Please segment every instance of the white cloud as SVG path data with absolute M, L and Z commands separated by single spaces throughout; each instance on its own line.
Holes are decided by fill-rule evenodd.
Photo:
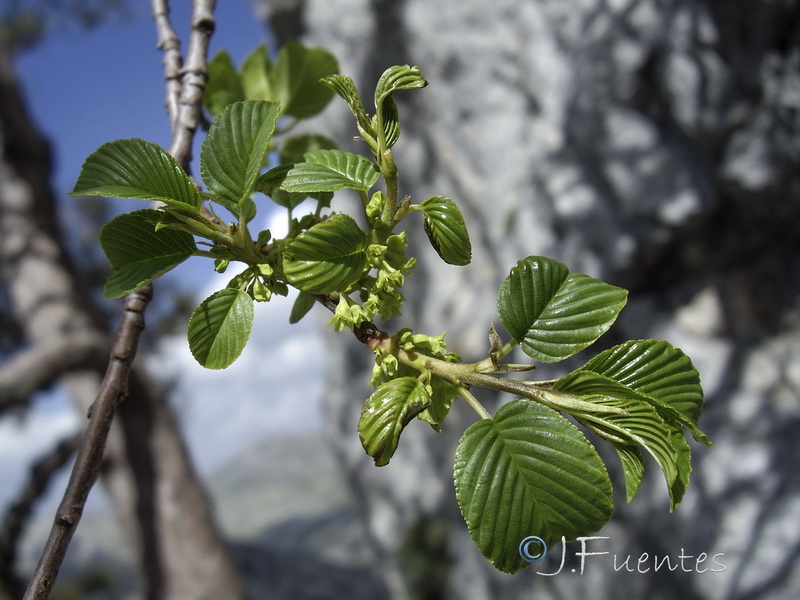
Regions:
M 325 365 L 325 351 L 323 337 L 327 331 L 315 310 L 298 324 L 290 325 L 288 320 L 293 298 L 274 298 L 270 303 L 257 303 L 254 323 L 247 348 L 232 366 L 224 370 L 208 370 L 200 366 L 190 354 L 185 335 L 175 336 L 163 340 L 156 355 L 149 357 L 148 366 L 156 376 L 176 381 L 172 397 L 181 418 L 191 451 L 201 470 L 206 472 L 218 466 L 252 443 L 268 435 L 317 427 L 321 425 L 321 398 Z M 208 295 L 215 290 L 207 289 L 201 295 Z
M 275 297 L 268 303 L 256 303 L 255 320 L 248 345 L 237 361 L 226 370 L 214 371 L 204 369 L 191 357 L 185 333 L 160 340 L 158 352 L 149 356 L 141 356 L 152 375 L 175 384 L 169 398 L 177 411 L 193 457 L 202 472 L 207 473 L 263 437 L 287 432 L 320 427 L 322 420 L 321 400 L 324 387 L 325 356 L 324 335 L 334 335 L 325 325 L 328 319 L 321 308 L 316 308 L 298 324 L 292 325 L 287 321 L 294 299 Z M 23 419 L 5 417 L 0 422 L 0 511 L 18 492 L 32 463 L 62 437 L 83 427 L 84 422 L 64 392 L 56 390 L 39 395 Z M 196 265 L 207 270 L 200 280 L 197 271 L 186 269 L 178 275 L 186 282 L 202 281 L 204 286 L 195 293 L 197 303 L 227 284 L 235 270 L 219 276 L 204 265 Z M 284 235 L 286 215 L 282 210 L 267 211 L 265 225 L 277 236 Z
M 18 494 L 28 475 L 30 465 L 50 450 L 55 442 L 77 432 L 83 424 L 78 414 L 64 393 L 57 389 L 50 392 L 38 394 L 23 418 L 6 417 L 0 421 L 0 479 L 3 483 L 0 487 L 0 512 Z

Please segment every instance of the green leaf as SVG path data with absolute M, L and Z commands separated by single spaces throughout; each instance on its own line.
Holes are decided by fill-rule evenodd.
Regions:
M 670 510 L 674 511 L 681 502 L 687 488 L 692 470 L 691 463 L 691 447 L 686 441 L 683 431 L 678 427 L 673 427 L 671 437 L 672 444 L 676 449 L 678 455 L 676 464 L 677 470 L 677 476 L 673 484 L 670 488 L 671 505 Z
M 546 363 L 559 361 L 570 357 L 593 343 L 609 328 L 626 302 L 627 291 L 582 274 L 570 274 L 566 266 L 559 262 L 545 257 L 531 256 L 518 262 L 502 285 L 498 297 L 498 310 L 501 321 L 506 329 L 528 356 Z
M 427 86 L 428 82 L 423 77 L 418 67 L 411 67 L 407 65 L 401 65 L 388 68 L 380 77 L 375 91 L 376 120 L 378 128 L 378 133 L 382 136 L 385 143 L 384 148 L 390 148 L 396 143 L 400 132 L 397 107 L 393 95 L 395 91 L 421 88 Z
M 432 245 L 441 258 L 447 263 L 461 266 L 469 264 L 471 257 L 471 244 L 463 217 L 458 207 L 451 199 L 440 196 L 435 196 L 427 199 L 419 205 L 424 212 L 424 229 Z
M 612 487 L 604 465 L 594 448 L 576 427 L 555 411 L 535 402 L 515 400 L 500 408 L 492 419 L 478 421 L 469 427 L 458 444 L 454 469 L 457 500 L 472 537 L 483 554 L 501 571 L 514 573 L 528 565 L 518 554 L 520 540 L 532 535 L 542 538 L 549 547 L 560 541 L 561 537 L 571 540 L 598 530 L 610 519 L 613 508 Z
M 688 356 L 679 349 L 662 340 L 632 340 L 614 347 L 599 354 L 580 369 L 604 376 L 646 396 L 650 402 L 668 422 L 681 424 L 689 429 L 697 441 L 711 446 L 710 440 L 697 427 L 697 422 L 701 414 L 704 400 L 699 374 Z
M 338 64 L 334 56 L 325 50 L 318 48 L 309 48 L 296 41 L 289 41 L 281 48 L 270 76 L 271 82 L 276 98 L 282 104 L 282 113 L 299 118 L 308 118 L 321 112 L 332 98 L 334 92 L 320 83 L 320 79 L 338 73 Z
M 389 463 L 397 448 L 400 436 L 404 428 L 412 419 L 429 405 L 431 401 L 422 383 L 415 378 L 403 377 L 385 383 L 378 387 L 365 403 L 358 425 L 358 429 L 362 445 L 367 453 L 373 457 L 376 466 L 383 466 Z
M 316 192 L 333 192 L 348 188 L 367 192 L 378 180 L 380 173 L 374 162 L 360 155 L 336 150 L 317 150 L 305 154 L 302 161 L 293 165 L 286 174 L 280 188 L 286 191 L 307 193 Z
M 669 488 L 671 488 L 677 476 L 677 452 L 671 440 L 672 429 L 662 418 L 646 398 L 632 390 L 612 380 L 587 371 L 578 370 L 555 382 L 554 390 L 574 394 L 582 399 L 602 406 L 622 409 L 627 414 L 606 413 L 600 414 L 572 413 L 582 423 L 594 425 L 599 434 L 605 432 L 628 443 L 639 445 L 652 455 L 661 467 Z
M 201 175 L 208 189 L 232 204 L 238 205 L 253 192 L 273 132 L 275 128 L 279 108 L 276 103 L 264 101 L 246 101 L 229 105 L 213 123 L 202 145 L 200 167 Z
M 687 487 L 691 470 L 691 447 L 686 443 L 681 426 L 686 427 L 698 441 L 710 445 L 710 441 L 695 424 L 702 410 L 703 396 L 698 373 L 687 356 L 679 349 L 662 340 L 639 340 L 626 342 L 600 353 L 585 365 L 554 384 L 553 389 L 578 395 L 583 399 L 607 405 L 615 398 L 647 405 L 665 425 L 659 430 L 660 441 L 644 442 L 640 439 L 628 438 L 651 452 L 662 467 L 670 492 L 672 511 L 679 504 Z M 615 415 L 608 416 L 602 415 L 589 419 L 596 425 L 605 419 L 624 425 L 624 420 Z M 629 499 L 632 495 L 627 472 L 630 467 L 630 460 L 616 447 L 625 468 Z M 671 447 L 671 458 L 667 458 L 667 451 L 656 448 L 666 444 Z M 625 407 L 630 414 L 642 409 Z M 611 431 L 607 421 L 600 426 Z M 585 418 L 576 414 L 580 420 Z
M 645 466 L 644 459 L 638 446 L 615 443 L 613 445 L 619 457 L 622 464 L 626 487 L 626 500 L 629 504 L 637 493 L 643 477 Z
M 399 138 L 400 133 L 399 116 L 399 112 L 396 101 L 393 96 L 387 96 L 381 104 L 380 119 L 377 114 L 373 120 L 373 125 L 379 131 L 383 131 L 384 141 L 384 147 L 389 148 L 393 147 Z
M 283 190 L 275 189 L 269 195 L 272 200 L 277 204 L 287 209 L 292 210 L 298 206 L 308 198 L 308 194 L 287 192 Z
M 276 190 L 280 189 L 287 174 L 293 165 L 291 164 L 281 164 L 260 175 L 256 181 L 255 190 L 269 196 Z
M 203 366 L 210 369 L 222 369 L 227 367 L 237 359 L 246 345 L 251 331 L 254 313 L 252 298 L 244 291 L 226 288 L 213 294 L 202 302 L 193 312 L 190 318 L 187 331 L 190 350 L 195 359 Z
M 315 298 L 309 294 L 302 292 L 300 292 L 297 297 L 290 312 L 289 322 L 292 324 L 299 322 L 313 307 L 316 303 Z
M 260 44 L 244 61 L 241 68 L 241 85 L 244 91 L 244 96 L 240 99 L 255 100 L 276 101 L 278 100 L 272 87 L 269 76 L 272 67 L 267 48 L 265 44 Z
M 306 134 L 287 139 L 280 148 L 280 164 L 295 163 L 301 161 L 306 153 L 318 150 L 333 150 L 337 149 L 336 143 L 326 136 L 315 134 Z
M 430 406 L 419 414 L 420 419 L 430 424 L 436 432 L 441 432 L 441 426 L 449 413 L 452 404 L 459 396 L 458 388 L 446 381 L 436 376 L 432 376 L 428 385 L 428 389 L 431 400 Z
M 301 291 L 313 294 L 325 294 L 344 290 L 361 277 L 366 261 L 367 236 L 352 217 L 342 214 L 336 214 L 301 234 L 290 243 L 285 250 L 283 268 L 289 282 Z
M 140 139 L 128 139 L 110 142 L 103 145 L 86 159 L 74 188 L 70 195 L 77 196 L 102 196 L 122 198 L 134 198 L 151 201 L 158 201 L 178 209 L 197 211 L 201 202 L 199 192 L 184 171 L 171 155 L 157 145 Z
M 231 103 L 242 101 L 246 98 L 241 79 L 228 52 L 223 50 L 215 55 L 208 65 L 209 73 L 209 79 L 206 84 L 203 96 L 204 105 L 212 115 L 217 116 Z
M 377 82 L 375 92 L 375 99 L 376 109 L 380 103 L 396 91 L 403 90 L 416 89 L 425 87 L 429 84 L 422 75 L 419 67 L 406 65 L 396 65 L 385 70 Z
M 332 75 L 321 79 L 320 83 L 331 89 L 343 99 L 355 117 L 361 131 L 374 138 L 376 135 L 355 84 L 351 78 L 343 75 Z
M 121 297 L 152 281 L 192 256 L 196 249 L 192 236 L 185 232 L 167 228 L 155 229 L 164 213 L 159 210 L 145 209 L 119 215 L 102 227 L 99 236 L 100 243 L 115 273 L 110 277 L 103 290 L 104 297 L 108 299 Z

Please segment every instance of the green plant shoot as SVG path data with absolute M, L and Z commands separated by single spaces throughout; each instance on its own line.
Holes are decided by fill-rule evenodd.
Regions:
M 472 258 L 466 222 L 455 201 L 440 195 L 417 202 L 399 195 L 399 173 L 392 150 L 401 135 L 395 93 L 428 85 L 418 67 L 391 66 L 376 83 L 373 115 L 369 115 L 352 79 L 337 73 L 337 62 L 328 52 L 291 43 L 272 62 L 261 46 L 237 70 L 225 52 L 213 59 L 205 106 L 215 118 L 203 143 L 199 162 L 203 192 L 163 148 L 139 139 L 119 140 L 105 144 L 87 158 L 72 193 L 146 200 L 156 205 L 118 216 L 103 227 L 99 238 L 113 271 L 103 291 L 107 298 L 118 298 L 154 280 L 191 257 L 209 258 L 215 270 L 224 273 L 232 262 L 243 265 L 225 287 L 199 303 L 187 327 L 189 349 L 200 364 L 214 370 L 232 365 L 246 345 L 254 317 L 253 305 L 298 289 L 290 320 L 297 322 L 318 302 L 333 312 L 330 323 L 336 331 L 350 330 L 374 352 L 373 393 L 366 401 L 357 428 L 364 448 L 378 466 L 389 464 L 405 428 L 420 420 L 441 431 L 455 402 L 461 398 L 480 418 L 463 433 L 454 461 L 455 494 L 470 532 L 481 552 L 499 569 L 512 574 L 527 566 L 516 549 L 520 539 L 536 534 L 548 544 L 589 534 L 602 528 L 613 514 L 612 487 L 606 467 L 592 444 L 565 415 L 610 444 L 620 457 L 629 502 L 637 494 L 648 454 L 664 474 L 672 511 L 679 505 L 689 482 L 692 454 L 684 431 L 708 446 L 711 442 L 696 426 L 704 404 L 698 372 L 684 352 L 658 339 L 630 341 L 599 353 L 583 366 L 555 381 L 518 381 L 505 374 L 535 367 L 503 362 L 516 346 L 535 362 L 550 363 L 565 360 L 592 345 L 613 323 L 627 301 L 627 291 L 577 272 L 548 257 L 528 256 L 514 266 L 498 291 L 498 318 L 508 336 L 506 340 L 491 326 L 486 357 L 470 364 L 448 350 L 443 336 L 402 331 L 391 334 L 374 324 L 402 313 L 403 285 L 417 262 L 408 252 L 408 227 L 421 227 L 444 262 L 464 268 Z M 339 151 L 334 142 L 317 134 L 289 135 L 297 122 L 320 113 L 336 94 L 348 105 L 367 155 Z M 257 212 L 278 206 L 287 211 L 290 227 L 286 236 L 275 240 L 269 230 L 250 231 Z M 490 415 L 470 390 L 477 386 L 509 393 L 514 398 Z M 351 189 L 362 200 L 359 214 L 335 212 L 334 193 Z M 298 216 L 300 204 L 312 209 Z

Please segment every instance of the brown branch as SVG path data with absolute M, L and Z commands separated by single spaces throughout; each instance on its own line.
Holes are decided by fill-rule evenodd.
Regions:
M 124 314 L 118 329 L 106 374 L 97 397 L 90 411 L 90 421 L 83 439 L 63 499 L 57 511 L 51 532 L 23 600 L 46 600 L 49 596 L 71 539 L 81 517 L 86 499 L 99 474 L 104 451 L 116 406 L 127 394 L 128 379 L 140 332 L 144 326 L 144 311 L 151 297 L 152 289 L 149 285 L 126 297 Z M 167 83 L 167 106 L 173 131 L 173 137 L 170 151 L 179 164 L 187 171 L 191 160 L 191 144 L 202 115 L 203 93 L 208 76 L 207 55 L 209 40 L 215 25 L 213 16 L 214 0 L 194 0 L 188 56 L 185 67 L 180 69 L 181 59 L 178 39 L 169 22 L 169 10 L 166 0 L 153 0 L 153 13 L 159 36 L 159 45 L 165 53 L 164 64 Z M 241 590 L 232 590 L 232 597 L 242 596 Z
M 179 164 L 188 172 L 192 156 L 192 140 L 202 117 L 203 96 L 208 76 L 208 64 L 207 57 L 210 38 L 215 28 L 214 11 L 216 0 L 194 0 L 193 5 L 192 21 L 186 60 L 182 70 L 181 91 L 171 145 L 169 151 Z M 155 4 L 160 0 L 154 0 Z
M 109 337 L 95 331 L 83 331 L 62 336 L 51 342 L 42 343 L 17 353 L 0 370 L 0 412 L 14 406 L 26 403 L 35 391 L 46 389 L 64 374 L 71 371 L 88 369 L 101 372 L 108 355 L 110 342 Z
M 144 327 L 144 312 L 152 296 L 149 285 L 127 296 L 122 318 L 118 328 L 107 371 L 97 397 L 90 411 L 89 420 L 65 493 L 57 511 L 53 526 L 23 600 L 46 600 L 49 596 L 71 539 L 78 524 L 89 493 L 99 474 L 106 442 L 116 406 L 127 394 L 127 380 L 136 352 L 140 332 Z
M 19 540 L 32 513 L 35 504 L 44 493 L 54 475 L 67 463 L 79 446 L 80 435 L 73 435 L 59 442 L 30 468 L 28 480 L 17 499 L 7 510 L 0 528 L 0 589 L 4 588 L 7 595 L 12 598 L 18 598 L 25 592 L 22 580 L 16 573 L 14 568 Z

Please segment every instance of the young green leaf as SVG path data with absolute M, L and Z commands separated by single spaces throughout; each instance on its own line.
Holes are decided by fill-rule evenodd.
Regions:
M 202 145 L 200 167 L 201 175 L 208 189 L 234 205 L 238 205 L 253 192 L 277 120 L 279 107 L 276 103 L 264 101 L 246 101 L 229 105 L 213 123 Z
M 144 209 L 119 215 L 101 228 L 99 236 L 100 243 L 114 271 L 104 287 L 103 293 L 105 298 L 109 299 L 121 297 L 156 279 L 188 258 L 195 252 L 196 247 L 191 234 L 167 228 L 156 229 L 157 224 L 164 214 L 161 210 Z
M 698 441 L 711 446 L 710 440 L 698 428 L 696 422 L 702 410 L 703 396 L 698 373 L 687 356 L 679 349 L 662 340 L 640 340 L 626 342 L 601 353 L 580 368 L 555 383 L 552 389 L 579 395 L 584 399 L 607 405 L 614 398 L 646 403 L 665 425 L 658 433 L 660 440 L 652 440 L 648 443 L 628 438 L 651 452 L 664 471 L 670 493 L 672 511 L 678 506 L 686 489 L 691 471 L 691 447 L 686 443 L 681 425 L 686 427 Z M 632 497 L 628 472 L 631 467 L 629 457 L 615 444 L 625 469 L 629 498 Z M 605 419 L 625 424 L 617 415 L 601 415 L 588 420 L 595 426 Z M 667 452 L 656 447 L 668 444 L 672 447 L 672 458 L 667 460 Z M 619 434 L 605 423 L 600 428 Z M 628 407 L 627 411 L 631 414 L 642 409 Z M 578 418 L 585 421 L 583 417 L 576 414 Z
M 518 554 L 518 545 L 526 536 L 537 535 L 549 546 L 559 542 L 562 535 L 569 540 L 598 530 L 610 519 L 613 508 L 612 487 L 604 465 L 594 448 L 574 426 L 557 412 L 535 402 L 516 400 L 501 407 L 493 418 L 480 420 L 469 427 L 458 444 L 454 469 L 457 500 L 472 537 L 483 554 L 501 571 L 514 573 L 528 565 Z
M 367 453 L 373 457 L 376 466 L 383 466 L 389 463 L 397 448 L 400 436 L 404 428 L 412 419 L 429 405 L 431 401 L 422 383 L 414 377 L 402 377 L 385 383 L 378 387 L 365 403 L 358 425 L 358 429 L 362 445 Z
M 687 488 L 692 470 L 691 463 L 691 447 L 687 442 L 683 431 L 678 427 L 672 427 L 671 440 L 678 454 L 676 465 L 677 469 L 677 476 L 673 484 L 670 488 L 670 495 L 671 501 L 670 512 L 674 511 L 681 502 Z
M 556 362 L 570 357 L 593 343 L 609 328 L 626 302 L 627 291 L 582 274 L 570 274 L 566 266 L 559 262 L 545 257 L 531 256 L 518 262 L 502 285 L 498 297 L 498 311 L 502 324 L 528 356 L 543 362 Z
M 247 343 L 252 326 L 254 311 L 252 299 L 245 291 L 227 288 L 213 294 L 202 302 L 192 313 L 187 329 L 190 352 L 200 364 L 209 369 L 222 369 L 231 365 L 239 356 Z
M 208 65 L 209 73 L 209 79 L 206 84 L 203 99 L 204 105 L 212 115 L 217 116 L 230 104 L 247 99 L 246 98 L 241 79 L 231 58 L 230 54 L 223 49 L 215 55 Z
M 619 383 L 590 372 L 578 370 L 557 381 L 553 387 L 557 390 L 573 394 L 584 400 L 603 406 L 622 409 L 626 414 L 609 413 L 573 414 L 580 422 L 590 424 L 600 433 L 607 432 L 615 438 L 620 438 L 630 444 L 635 444 L 640 446 L 654 457 L 664 473 L 668 488 L 671 488 L 677 476 L 677 452 L 671 441 L 672 428 L 661 417 L 652 405 L 644 397 Z
M 139 139 L 128 139 L 110 142 L 103 145 L 86 159 L 74 188 L 70 195 L 75 196 L 104 196 L 122 198 L 134 198 L 151 201 L 158 201 L 178 209 L 197 211 L 201 202 L 199 191 L 186 174 L 170 154 L 155 144 Z
M 313 307 L 316 303 L 315 298 L 309 294 L 302 292 L 300 292 L 297 297 L 290 312 L 289 322 L 292 324 L 299 322 Z
M 626 500 L 629 504 L 637 493 L 643 477 L 645 467 L 644 458 L 638 446 L 618 443 L 613 443 L 621 462 L 625 479 L 626 489 Z
M 277 101 L 278 99 L 271 85 L 269 74 L 272 68 L 272 64 L 265 44 L 261 44 L 246 58 L 242 64 L 240 75 L 244 95 L 242 99 L 254 100 Z
M 662 340 L 631 340 L 600 353 L 580 369 L 593 372 L 615 381 L 647 397 L 649 401 L 666 421 L 686 426 L 698 441 L 711 446 L 710 440 L 697 428 L 697 422 L 701 414 L 703 405 L 703 394 L 699 374 L 688 356 L 679 349 Z
M 316 150 L 305 154 L 302 162 L 298 162 L 291 167 L 286 174 L 280 188 L 286 191 L 307 193 L 314 192 L 333 192 L 349 188 L 357 190 L 366 191 L 378 181 L 380 173 L 375 163 L 363 156 L 337 150 Z
M 422 75 L 419 67 L 406 65 L 397 65 L 387 69 L 383 72 L 376 85 L 375 94 L 375 102 L 376 108 L 388 97 L 397 91 L 402 90 L 416 89 L 425 87 L 429 84 Z
M 299 118 L 307 118 L 315 115 L 323 110 L 333 96 L 333 91 L 320 84 L 320 79 L 338 73 L 338 62 L 328 51 L 318 48 L 309 48 L 296 41 L 289 41 L 281 48 L 270 76 L 272 90 L 282 107 L 282 113 Z
M 286 139 L 280 149 L 280 164 L 295 163 L 301 161 L 306 153 L 321 150 L 336 150 L 337 146 L 335 142 L 326 136 L 315 134 L 304 134 Z
M 423 201 L 420 205 L 424 215 L 424 229 L 433 247 L 442 259 L 449 264 L 463 266 L 469 264 L 471 257 L 471 244 L 463 217 L 457 205 L 451 199 L 440 196 L 435 196 Z
M 366 263 L 367 236 L 351 216 L 340 214 L 336 214 L 296 237 L 285 249 L 283 268 L 289 282 L 299 290 L 312 294 L 325 294 L 343 290 L 360 278 Z
M 441 426 L 449 413 L 452 404 L 459 396 L 458 388 L 446 381 L 436 376 L 432 376 L 429 383 L 429 391 L 431 399 L 431 405 L 419 414 L 420 419 L 430 424 L 436 432 L 441 432 Z
M 355 117 L 360 131 L 370 137 L 375 138 L 376 134 L 364 107 L 363 103 L 353 80 L 349 77 L 342 75 L 332 75 L 321 79 L 320 83 L 331 89 L 343 99 Z
M 422 75 L 418 67 L 411 67 L 407 65 L 397 65 L 389 68 L 382 74 L 377 83 L 375 92 L 376 122 L 378 134 L 384 140 L 384 148 L 390 148 L 396 143 L 400 131 L 397 106 L 392 94 L 399 90 L 416 89 L 429 85 Z
M 380 122 L 377 115 L 374 118 L 374 125 L 379 131 L 383 131 L 385 148 L 390 148 L 394 146 L 399 138 L 400 132 L 399 115 L 399 111 L 394 97 L 390 95 L 383 100 L 380 115 Z

